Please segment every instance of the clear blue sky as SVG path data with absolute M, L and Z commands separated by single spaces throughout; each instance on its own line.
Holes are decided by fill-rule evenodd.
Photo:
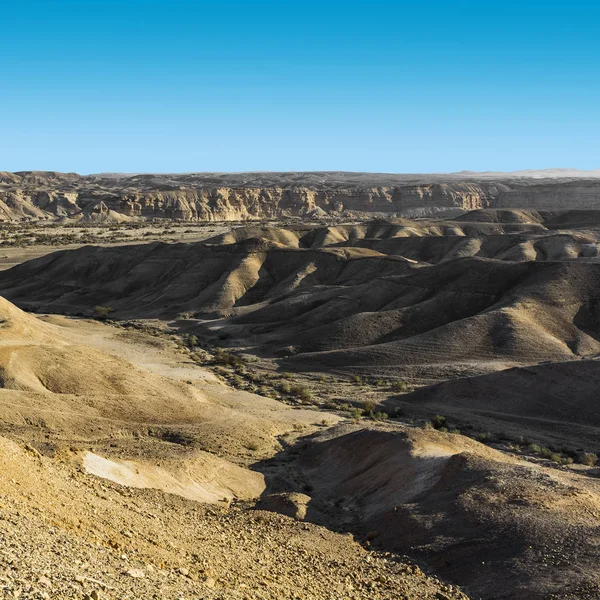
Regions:
M 435 172 L 563 167 L 600 168 L 600 8 L 597 2 L 429 1 L 304 1 L 62 0 L 6 0 L 2 3 L 0 49 L 0 170 L 58 170 L 85 173 L 105 171 L 150 172 L 281 170 L 342 170 L 396 172 Z

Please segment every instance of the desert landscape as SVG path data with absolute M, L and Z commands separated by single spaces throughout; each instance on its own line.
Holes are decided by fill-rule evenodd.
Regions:
M 600 353 L 600 172 L 556 171 L 398 175 L 334 172 L 142 174 L 0 173 L 0 560 L 0 588 L 4 598 L 325 599 L 596 599 L 600 594 L 598 559 L 600 504 L 600 415 L 596 392 Z

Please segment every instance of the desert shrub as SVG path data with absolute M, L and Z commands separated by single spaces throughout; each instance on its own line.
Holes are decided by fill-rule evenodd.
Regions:
M 236 367 L 240 367 L 245 365 L 244 359 L 232 353 L 227 352 L 220 348 L 217 348 L 214 353 L 214 361 L 218 364 L 226 365 Z
M 585 452 L 582 453 L 577 456 L 578 462 L 584 465 L 589 466 L 594 466 L 597 464 L 598 458 L 596 454 Z
M 453 434 L 461 434 L 461 433 L 460 429 L 457 428 L 453 428 L 448 430 L 448 433 Z
M 182 339 L 184 344 L 185 345 L 190 348 L 192 348 L 198 345 L 198 337 L 192 334 L 185 334 Z
M 177 319 L 180 320 L 186 320 L 191 318 L 195 315 L 194 314 L 193 312 L 184 312 L 177 315 Z
M 558 463 L 560 464 L 562 460 L 562 456 L 559 453 L 551 452 L 548 458 L 554 462 Z
M 432 426 L 436 429 L 440 429 L 443 427 L 445 428 L 447 424 L 447 419 L 445 416 L 439 415 L 435 415 L 435 416 L 431 418 L 431 422 Z
M 100 320 L 105 320 L 108 318 L 109 314 L 113 312 L 114 308 L 107 306 L 96 306 L 94 309 L 94 313 L 96 317 Z
M 537 454 L 541 453 L 541 448 L 538 444 L 532 443 L 530 443 L 528 448 L 531 453 Z
M 354 375 L 351 379 L 353 383 L 358 384 L 356 385 L 361 385 L 363 384 L 363 380 L 361 376 L 357 375 Z
M 388 419 L 389 414 L 383 411 L 378 411 L 373 413 L 372 418 L 377 421 L 380 421 Z
M 295 395 L 298 399 L 304 402 L 310 401 L 312 396 L 309 390 L 304 385 L 298 384 L 294 384 L 296 385 L 291 386 L 291 393 Z
M 391 385 L 391 389 L 396 392 L 405 392 L 408 390 L 408 386 L 406 382 L 400 380 L 393 382 Z
M 279 388 L 281 392 L 288 394 L 291 392 L 291 385 L 288 381 L 284 381 L 279 384 Z
M 405 414 L 404 410 L 399 407 L 387 412 L 389 417 L 394 419 L 403 417 Z
M 364 415 L 368 416 L 372 416 L 375 410 L 376 404 L 374 401 L 370 400 L 365 400 L 362 404 L 362 411 Z
M 291 373 L 287 372 L 284 372 L 280 374 L 280 377 L 283 379 L 289 380 L 293 379 L 293 375 Z
M 355 420 L 358 420 L 363 414 L 363 413 L 362 409 L 358 408 L 352 408 L 349 412 L 351 418 Z

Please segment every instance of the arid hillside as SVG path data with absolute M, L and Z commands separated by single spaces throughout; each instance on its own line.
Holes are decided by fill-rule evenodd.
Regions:
M 4 463 L 2 535 L 16 551 L 0 556 L 7 573 L 3 586 L 15 597 L 69 597 L 136 598 L 160 592 L 164 598 L 292 598 L 548 600 L 592 600 L 598 597 L 599 411 L 596 396 L 600 351 L 600 211 L 590 210 L 543 210 L 488 207 L 451 218 L 350 220 L 336 224 L 284 223 L 215 229 L 214 234 L 179 242 L 177 226 L 161 241 L 106 239 L 102 222 L 89 232 L 99 244 L 63 250 L 20 248 L 42 255 L 0 272 L 0 461 Z M 58 540 L 36 553 L 30 539 Z
M 157 336 L 85 320 L 27 315 L 3 299 L 0 308 L 3 323 L 0 454 L 2 490 L 1 536 L 9 548 L 0 554 L 4 590 L 16 597 L 132 598 L 156 593 L 173 600 L 184 594 L 209 598 L 327 598 L 439 600 L 543 598 L 593 599 L 598 589 L 596 515 L 600 509 L 600 489 L 591 471 L 564 471 L 495 450 L 459 434 L 421 429 L 392 421 L 385 424 L 289 404 L 227 387 L 222 379 L 196 364 L 190 351 L 175 344 L 169 335 Z M 400 557 L 407 554 L 421 566 Z
M 428 576 L 415 564 L 389 555 L 368 551 L 352 538 L 302 520 L 254 509 L 257 501 L 266 491 L 266 475 L 255 464 L 269 460 L 301 436 L 323 428 L 323 413 L 306 409 L 295 410 L 279 401 L 230 389 L 209 371 L 199 368 L 172 341 L 95 323 L 47 317 L 42 320 L 26 314 L 1 299 L 0 401 L 0 560 L 2 597 L 27 599 L 74 598 L 136 599 L 156 596 L 170 600 L 184 597 L 258 599 L 331 598 L 331 593 L 357 599 L 428 598 L 467 599 L 457 587 Z M 330 413 L 327 424 L 334 425 L 340 418 Z

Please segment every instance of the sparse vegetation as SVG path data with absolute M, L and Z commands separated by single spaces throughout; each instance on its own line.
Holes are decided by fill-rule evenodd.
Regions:
M 403 393 L 407 391 L 408 389 L 408 384 L 404 381 L 399 380 L 393 382 L 390 387 L 391 387 L 392 391 Z
M 375 410 L 376 404 L 374 401 L 370 400 L 365 400 L 362 404 L 362 414 L 365 416 L 369 416 L 369 417 L 373 416 Z
M 218 347 L 214 352 L 214 359 L 215 363 L 222 365 L 227 365 L 233 367 L 241 367 L 245 365 L 246 361 L 241 357 L 235 354 L 226 351 Z
M 96 306 L 94 309 L 94 313 L 96 318 L 100 320 L 107 320 L 109 316 L 113 311 L 113 308 L 108 306 Z
M 311 401 L 312 396 L 309 390 L 306 386 L 300 384 L 296 384 L 291 386 L 290 393 L 297 397 L 300 401 L 306 403 Z
M 288 381 L 284 381 L 279 384 L 279 388 L 281 392 L 287 394 L 291 393 L 292 387 L 292 386 Z
M 584 452 L 578 455 L 578 462 L 584 465 L 592 467 L 596 465 L 598 461 L 598 457 L 595 453 Z
M 446 428 L 447 422 L 447 418 L 444 416 L 440 415 L 436 415 L 431 418 L 431 424 L 435 429 L 439 429 Z
M 382 421 L 388 419 L 389 416 L 387 412 L 382 411 L 378 411 L 373 413 L 372 414 L 372 418 L 377 421 Z
M 182 336 L 182 340 L 185 346 L 189 348 L 193 348 L 197 346 L 198 344 L 198 339 L 196 335 L 190 334 L 184 334 L 186 335 Z

